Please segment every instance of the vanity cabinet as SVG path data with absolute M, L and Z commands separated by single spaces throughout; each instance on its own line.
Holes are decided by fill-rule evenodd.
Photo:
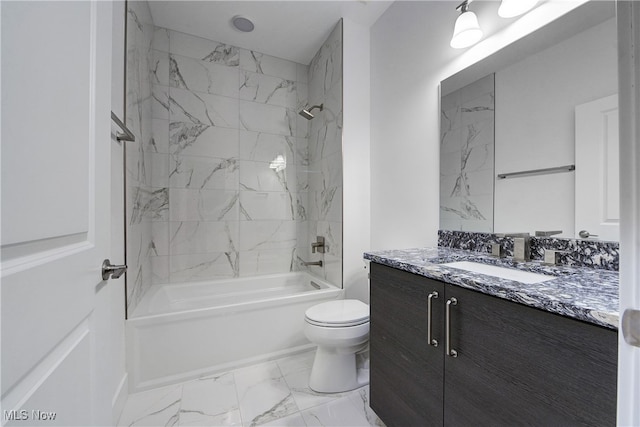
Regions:
M 371 406 L 387 426 L 408 426 L 445 425 L 449 426 L 486 425 L 615 425 L 616 414 L 617 338 L 616 331 L 505 300 L 371 262 L 371 328 L 370 337 L 371 359 Z M 454 297 L 457 304 L 450 303 L 450 346 L 456 357 L 446 355 L 446 302 Z M 427 338 L 429 325 L 427 305 L 429 297 L 434 292 L 438 293 L 437 299 L 432 296 L 431 325 L 433 338 L 438 346 L 430 345 Z

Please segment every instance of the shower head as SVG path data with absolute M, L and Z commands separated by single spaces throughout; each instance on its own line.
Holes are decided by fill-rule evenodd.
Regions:
M 317 108 L 321 111 L 323 111 L 323 104 L 319 104 L 321 105 L 316 105 L 310 108 L 306 108 L 299 112 L 299 114 L 303 117 L 308 120 L 310 120 L 314 118 L 314 114 L 310 112 Z

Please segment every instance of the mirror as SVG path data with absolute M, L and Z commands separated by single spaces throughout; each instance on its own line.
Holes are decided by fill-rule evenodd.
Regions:
M 557 237 L 586 237 L 618 241 L 618 223 L 617 80 L 617 40 L 614 2 L 588 2 L 541 29 L 441 82 L 440 229 L 502 233 L 546 231 L 563 231 Z

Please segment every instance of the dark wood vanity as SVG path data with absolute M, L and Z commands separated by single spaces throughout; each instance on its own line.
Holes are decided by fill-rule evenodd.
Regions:
M 371 267 L 371 332 L 370 337 L 371 359 L 371 407 L 387 426 L 513 426 L 518 425 L 559 426 L 582 425 L 604 426 L 616 424 L 617 346 L 617 331 L 506 300 L 372 262 Z

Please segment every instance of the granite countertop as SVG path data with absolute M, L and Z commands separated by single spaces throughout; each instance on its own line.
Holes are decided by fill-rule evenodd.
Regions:
M 588 268 L 581 268 L 562 266 L 547 266 L 538 261 L 524 262 L 517 262 L 510 258 L 497 258 L 484 253 L 441 247 L 398 250 L 374 251 L 365 253 L 364 258 L 374 262 L 458 286 L 569 317 L 617 330 L 619 321 L 618 272 Z M 457 261 L 471 261 L 555 276 L 555 279 L 535 284 L 524 284 L 519 282 L 439 265 Z

